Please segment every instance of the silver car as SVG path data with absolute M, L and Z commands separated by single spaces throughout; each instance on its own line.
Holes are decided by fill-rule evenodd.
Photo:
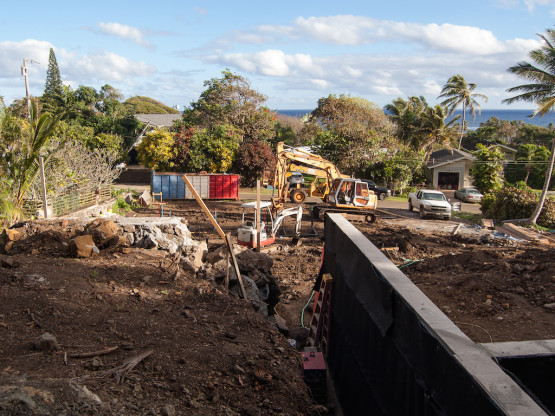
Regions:
M 464 202 L 481 202 L 483 196 L 477 189 L 473 188 L 461 188 L 463 189 L 456 190 L 454 194 L 454 197 L 463 201 Z

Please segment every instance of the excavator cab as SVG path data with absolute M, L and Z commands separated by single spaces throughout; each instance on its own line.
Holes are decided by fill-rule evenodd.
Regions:
M 237 242 L 240 245 L 251 247 L 257 247 L 257 239 L 256 216 L 260 214 L 260 247 L 271 244 L 275 241 L 275 237 L 272 233 L 273 226 L 274 224 L 272 215 L 270 210 L 271 202 L 265 201 L 260 201 L 260 212 L 257 213 L 257 204 L 255 200 L 254 202 L 248 202 L 241 205 L 243 209 L 242 220 L 241 226 L 238 230 Z
M 329 195 L 329 200 L 330 204 L 336 207 L 350 207 L 366 209 L 375 209 L 377 204 L 377 197 L 374 192 L 368 189 L 368 184 L 359 180 L 351 178 L 339 178 L 334 180 Z

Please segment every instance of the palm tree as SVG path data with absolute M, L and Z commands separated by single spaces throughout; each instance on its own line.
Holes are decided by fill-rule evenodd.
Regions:
M 543 116 L 555 106 L 555 29 L 547 29 L 546 34 L 537 34 L 544 43 L 539 49 L 533 50 L 529 53 L 529 57 L 535 62 L 537 66 L 527 62 L 521 62 L 514 66 L 508 68 L 508 72 L 518 75 L 520 77 L 530 81 L 530 83 L 510 88 L 506 91 L 511 92 L 520 92 L 520 94 L 510 98 L 503 100 L 503 102 L 510 104 L 517 101 L 523 101 L 534 102 L 537 106 L 533 116 L 538 115 Z M 552 173 L 555 160 L 555 136 L 551 148 L 551 156 L 541 195 L 537 205 L 534 211 L 528 221 L 533 224 L 536 223 L 544 204 Z
M 435 144 L 441 144 L 451 149 L 451 140 L 454 136 L 453 124 L 461 117 L 457 116 L 448 123 L 445 123 L 448 113 L 447 109 L 439 104 L 434 107 L 430 107 L 427 103 L 424 97 L 418 97 L 412 96 L 405 100 L 401 98 L 395 99 L 392 104 L 385 105 L 385 109 L 389 114 L 390 119 L 397 125 L 397 135 L 401 141 L 416 151 L 424 150 L 424 155 L 426 162 Z
M 452 115 L 458 106 L 462 103 L 462 121 L 458 148 L 460 149 L 463 135 L 466 127 L 466 112 L 467 108 L 470 109 L 473 119 L 476 117 L 476 108 L 480 114 L 481 110 L 480 106 L 476 99 L 477 98 L 484 99 L 487 103 L 488 97 L 482 94 L 473 92 L 477 85 L 473 83 L 467 83 L 462 75 L 457 74 L 451 77 L 444 86 L 438 98 L 443 97 L 447 98 L 440 105 L 447 107 L 449 111 L 449 115 Z
M 426 151 L 426 162 L 427 162 L 435 144 L 440 144 L 449 149 L 451 149 L 452 139 L 456 138 L 456 129 L 453 125 L 461 116 L 457 116 L 447 123 L 445 121 L 448 116 L 448 110 L 444 107 L 438 104 L 433 107 L 428 107 L 423 115 L 421 129 L 425 138 L 422 144 Z
M 429 107 L 424 97 L 411 96 L 406 100 L 399 98 L 395 99 L 392 103 L 385 106 L 385 111 L 389 114 L 389 118 L 394 122 L 397 127 L 397 136 L 402 142 L 415 150 L 419 150 L 423 147 L 422 142 L 424 141 L 420 127 L 422 117 L 428 107 Z

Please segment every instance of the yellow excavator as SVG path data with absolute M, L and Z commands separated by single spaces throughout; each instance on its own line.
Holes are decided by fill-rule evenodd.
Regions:
M 272 176 L 266 179 L 265 185 L 271 185 L 278 194 L 272 200 L 274 208 L 281 208 L 284 202 L 288 199 L 295 203 L 303 203 L 307 196 L 314 197 L 326 198 L 329 191 L 330 185 L 334 179 L 347 176 L 341 174 L 335 165 L 318 155 L 313 154 L 298 148 L 287 146 L 282 142 L 279 142 L 276 147 L 277 161 L 274 173 L 266 176 Z M 312 182 L 309 189 L 302 188 L 300 183 L 296 183 L 288 180 L 293 172 L 297 172 L 314 176 L 314 180 Z
M 274 211 L 281 210 L 286 200 L 299 204 L 304 202 L 307 196 L 321 198 L 326 204 L 315 205 L 312 211 L 315 218 L 326 211 L 359 214 L 366 215 L 366 221 L 375 221 L 374 211 L 377 205 L 377 196 L 368 187 L 367 183 L 341 174 L 338 168 L 331 162 L 319 156 L 298 148 L 286 146 L 283 142 L 279 142 L 276 149 L 277 157 L 277 163 L 273 174 L 273 178 L 269 178 L 265 181 L 265 185 L 272 185 L 277 196 L 272 195 L 272 206 Z M 288 179 L 294 171 L 314 176 L 309 188 L 303 188 L 300 184 Z

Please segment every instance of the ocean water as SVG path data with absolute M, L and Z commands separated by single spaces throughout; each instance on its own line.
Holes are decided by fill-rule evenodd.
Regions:
M 551 111 L 542 117 L 538 116 L 530 117 L 533 113 L 533 110 L 500 109 L 484 109 L 480 114 L 476 114 L 476 118 L 472 119 L 471 113 L 467 112 L 466 119 L 468 123 L 469 129 L 473 130 L 479 127 L 481 123 L 485 123 L 492 117 L 496 117 L 501 120 L 514 121 L 520 120 L 525 123 L 538 126 L 547 127 L 551 124 L 555 125 L 555 111 Z M 276 110 L 280 114 L 296 117 L 300 117 L 311 113 L 312 109 L 301 109 L 297 110 Z M 458 115 L 462 115 L 462 111 L 456 111 L 454 116 Z

